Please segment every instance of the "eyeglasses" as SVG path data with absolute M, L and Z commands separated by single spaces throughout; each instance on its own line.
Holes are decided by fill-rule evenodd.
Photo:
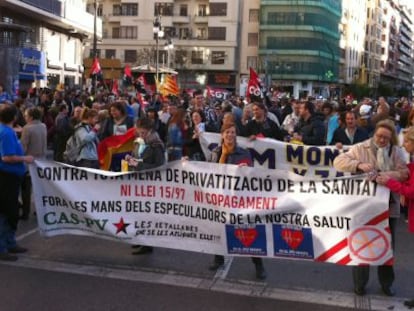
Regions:
M 387 141 L 391 140 L 391 137 L 390 136 L 386 136 L 381 134 L 375 134 L 375 137 L 379 139 L 387 140 Z

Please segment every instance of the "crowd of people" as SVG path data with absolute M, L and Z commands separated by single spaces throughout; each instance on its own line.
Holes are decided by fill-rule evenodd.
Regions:
M 13 198 L 0 194 L 0 260 L 16 260 L 14 253 L 26 251 L 13 240 L 18 218 L 25 220 L 30 216 L 30 178 L 24 163 L 30 163 L 35 158 L 45 157 L 48 149 L 53 151 L 53 160 L 63 162 L 67 139 L 72 135 L 78 135 L 82 145 L 75 166 L 99 168 L 97 147 L 100 141 L 114 135 L 122 135 L 135 126 L 136 136 L 134 151 L 126 156 L 129 170 L 138 170 L 160 166 L 165 162 L 183 159 L 241 165 L 252 165 L 248 152 L 237 145 L 236 136 L 244 136 L 251 140 L 266 137 L 290 143 L 319 146 L 332 145 L 341 150 L 344 146 L 351 146 L 349 151 L 341 153 L 334 161 L 335 168 L 340 171 L 370 173 L 371 178 L 391 189 L 390 204 L 390 227 L 394 243 L 396 220 L 400 212 L 408 210 L 409 229 L 413 232 L 414 214 L 412 210 L 412 166 L 407 166 L 411 159 L 414 142 L 414 108 L 409 100 L 404 97 L 392 102 L 383 97 L 376 99 L 365 97 L 358 101 L 348 97 L 336 100 L 327 100 L 319 97 L 297 98 L 249 98 L 233 95 L 224 100 L 206 97 L 204 90 L 197 90 L 190 94 L 183 92 L 179 97 L 145 96 L 138 98 L 128 93 L 118 96 L 103 91 L 92 96 L 86 92 L 73 90 L 51 92 L 46 90 L 35 93 L 21 92 L 20 97 L 13 101 L 0 87 L 0 183 L 13 194 Z M 221 133 L 219 145 L 209 159 L 204 155 L 198 139 L 203 132 Z M 392 286 L 394 279 L 393 266 L 380 266 L 378 273 L 382 291 L 389 296 L 395 295 Z M 369 275 L 369 267 L 357 267 L 353 271 L 355 291 L 356 295 L 364 295 Z M 264 279 L 266 275 L 261 258 L 252 258 L 255 265 L 257 279 Z M 151 253 L 153 249 L 149 246 L 135 245 L 135 254 Z M 218 269 L 224 264 L 224 258 L 216 255 L 210 269 Z M 406 305 L 413 306 L 414 301 L 408 301 Z M 114 166 L 113 170 L 122 170 Z

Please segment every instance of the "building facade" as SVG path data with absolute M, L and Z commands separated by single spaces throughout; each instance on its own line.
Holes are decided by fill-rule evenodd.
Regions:
M 342 85 L 348 85 L 359 82 L 361 66 L 364 62 L 365 38 L 366 21 L 367 4 L 366 0 L 351 0 L 347 1 L 343 1 L 342 14 L 342 19 L 340 25 L 340 29 L 341 37 L 340 42 L 341 56 L 339 76 L 339 83 Z M 358 11 L 354 9 L 358 7 Z
M 3 0 L 0 4 L 0 66 L 3 70 L 0 80 L 8 92 L 15 94 L 20 90 L 27 90 L 34 86 L 55 88 L 58 84 L 64 84 L 69 87 L 79 86 L 83 85 L 83 60 L 84 46 L 93 33 L 94 16 L 86 12 L 86 3 L 82 0 L 63 1 L 53 0 L 27 0 L 23 1 Z M 100 22 L 98 21 L 97 35 L 101 35 Z
M 5 0 L 0 2 L 0 64 L 3 71 L 0 81 L 10 93 L 20 89 L 28 89 L 35 84 L 52 88 L 60 84 L 69 86 L 85 86 L 90 71 L 84 69 L 92 63 L 91 57 L 95 54 L 100 57 L 104 76 L 108 79 L 121 79 L 126 63 L 132 67 L 147 65 L 172 68 L 179 72 L 178 81 L 182 89 L 193 89 L 209 87 L 228 89 L 244 96 L 250 67 L 254 68 L 267 86 L 295 97 L 302 97 L 307 95 L 338 96 L 339 89 L 352 84 L 366 85 L 374 96 L 380 87 L 385 86 L 397 93 L 403 90 L 413 93 L 413 12 L 399 0 L 330 0 L 308 1 L 256 0 L 77 0 L 27 0 L 23 1 Z M 161 24 L 163 36 L 154 34 L 153 25 L 157 21 Z
M 340 0 L 303 1 L 297 2 L 274 0 L 262 0 L 260 4 L 259 64 L 265 64 L 261 71 L 264 71 L 268 81 L 278 90 L 289 93 L 295 97 L 304 97 L 310 95 L 320 95 L 326 97 L 334 95 L 339 76 L 340 51 L 339 46 L 340 37 L 339 30 L 342 9 Z
M 115 0 L 103 0 L 99 3 L 103 26 L 103 39 L 98 45 L 98 55 L 102 58 L 115 58 L 120 60 L 123 65 L 129 64 L 132 68 L 143 65 L 172 67 L 179 71 L 178 80 L 182 88 L 195 89 L 207 86 L 224 88 L 235 91 L 239 60 L 239 34 L 240 10 L 239 1 L 229 1 L 166 0 L 162 2 L 151 0 Z M 156 37 L 153 30 L 156 19 L 161 25 L 163 35 Z M 174 47 L 172 50 L 165 49 L 167 43 L 172 43 Z M 92 54 L 91 46 L 86 52 L 88 57 Z

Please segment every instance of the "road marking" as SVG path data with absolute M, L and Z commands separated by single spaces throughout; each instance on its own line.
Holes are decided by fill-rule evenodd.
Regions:
M 406 298 L 387 297 L 383 296 L 369 295 L 362 297 L 356 297 L 353 293 L 334 291 L 325 291 L 306 288 L 298 288 L 286 289 L 271 287 L 265 282 L 256 282 L 237 279 L 226 279 L 221 277 L 207 278 L 190 276 L 170 270 L 151 269 L 145 268 L 145 270 L 135 269 L 128 269 L 128 266 L 123 267 L 117 266 L 116 268 L 108 265 L 88 265 L 46 260 L 22 255 L 17 262 L 0 262 L 1 265 L 8 265 L 17 267 L 37 269 L 48 271 L 84 275 L 137 282 L 142 282 L 205 290 L 210 290 L 227 294 L 234 294 L 253 297 L 313 304 L 357 309 L 362 310 L 394 311 L 407 310 L 403 303 Z M 231 261 L 225 266 L 230 267 Z
M 16 241 L 20 241 L 29 236 L 37 232 L 38 232 L 38 228 L 35 228 L 22 234 L 16 237 Z
M 218 268 L 214 277 L 216 279 L 225 279 L 227 276 L 231 267 L 233 261 L 233 257 L 225 257 L 224 264 L 219 268 Z

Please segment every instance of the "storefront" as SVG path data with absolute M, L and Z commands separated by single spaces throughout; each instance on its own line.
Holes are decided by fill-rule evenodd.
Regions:
M 39 87 L 44 87 L 46 84 L 46 53 L 42 51 L 34 50 L 35 49 L 22 48 L 19 52 L 18 64 L 19 68 L 18 77 L 18 84 L 14 78 L 13 85 L 14 91 L 21 89 L 22 90 L 28 90 L 34 86 Z

